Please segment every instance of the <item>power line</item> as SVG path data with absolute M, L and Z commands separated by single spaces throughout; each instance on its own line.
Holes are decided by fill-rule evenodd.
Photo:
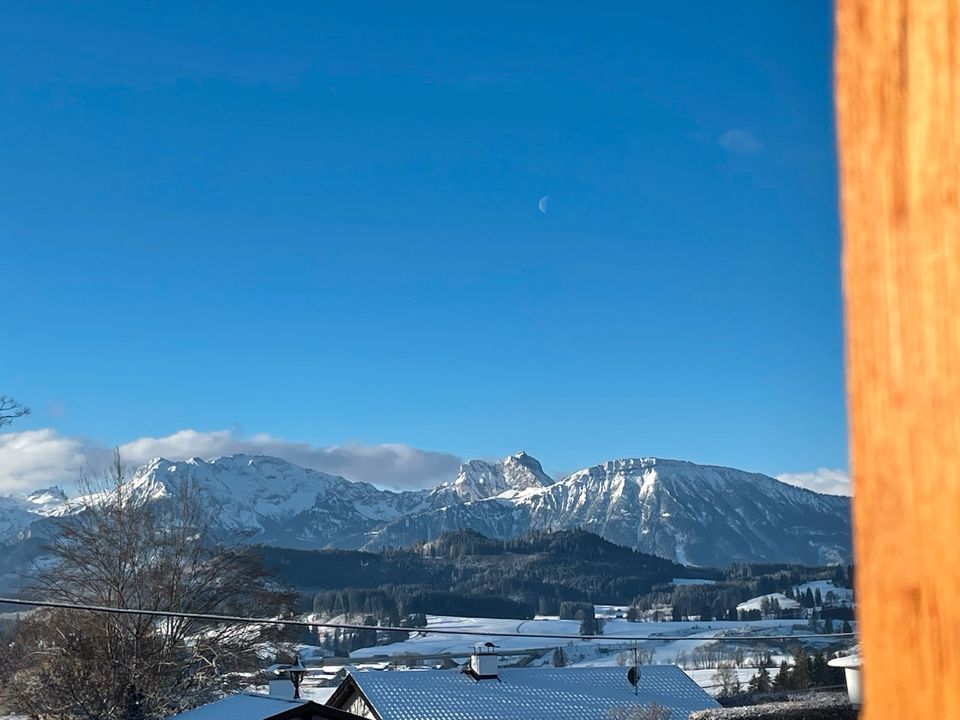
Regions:
M 8 604 L 34 607 L 168 618 L 172 617 L 228 623 L 259 624 L 313 628 L 322 627 L 330 629 L 395 632 L 420 632 L 445 635 L 465 635 L 481 637 L 511 637 L 568 640 L 664 641 L 701 640 L 708 642 L 763 642 L 773 640 L 791 640 L 821 638 L 845 638 L 854 637 L 856 633 L 809 633 L 805 634 L 721 637 L 702 637 L 655 635 L 651 636 L 583 635 L 484 631 L 464 629 L 432 628 L 415 628 L 395 626 L 373 626 L 369 625 L 241 616 L 130 608 L 122 608 L 51 601 L 29 600 L 0 597 L 0 604 Z

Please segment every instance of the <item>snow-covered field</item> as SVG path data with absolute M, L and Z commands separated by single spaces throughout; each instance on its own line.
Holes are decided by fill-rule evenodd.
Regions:
M 598 604 L 594 605 L 596 617 L 610 619 L 625 618 L 630 607 L 623 605 L 602 605 Z M 546 615 L 544 619 L 549 619 Z
M 853 591 L 848 588 L 842 588 L 834 586 L 833 582 L 829 580 L 819 580 L 809 582 L 798 586 L 799 592 L 805 592 L 809 588 L 814 594 L 819 590 L 821 594 L 821 598 L 826 602 L 828 593 L 833 593 L 836 598 L 837 604 L 844 605 L 853 605 Z
M 339 682 L 343 671 L 351 666 L 369 669 L 394 668 L 404 670 L 446 667 L 465 662 L 477 642 L 493 642 L 499 651 L 502 666 L 553 667 L 559 647 L 566 667 L 628 667 L 633 664 L 636 650 L 640 664 L 678 664 L 705 688 L 716 684 L 716 666 L 737 664 L 739 681 L 744 685 L 755 675 L 757 662 L 766 654 L 772 659 L 771 677 L 782 660 L 792 662 L 791 648 L 798 643 L 814 650 L 836 644 L 836 638 L 825 639 L 805 637 L 791 640 L 794 636 L 807 636 L 813 632 L 807 619 L 769 619 L 753 621 L 651 621 L 630 622 L 625 619 L 628 606 L 595 604 L 596 617 L 603 620 L 603 635 L 590 639 L 580 638 L 580 621 L 544 615 L 528 620 L 454 616 L 426 615 L 427 627 L 413 631 L 405 641 L 356 649 L 346 658 L 323 657 L 330 652 L 316 645 L 297 645 L 295 649 L 312 670 L 305 683 L 322 693 Z M 359 623 L 355 616 L 323 617 L 308 614 L 304 619 L 320 622 Z M 827 581 L 808 584 L 823 595 L 834 587 Z M 761 598 L 753 598 L 741 606 L 760 609 Z M 784 609 L 793 602 L 783 596 L 775 596 Z M 837 598 L 847 597 L 837 588 Z
M 737 605 L 737 610 L 743 612 L 754 610 L 761 611 L 763 608 L 763 600 L 770 602 L 776 601 L 779 607 L 784 610 L 800 609 L 800 603 L 793 599 L 787 597 L 781 593 L 771 593 L 771 594 L 755 597 L 741 603 Z
M 615 648 L 632 647 L 631 640 L 601 638 L 593 640 L 557 638 L 566 635 L 579 636 L 579 620 L 564 620 L 554 617 L 541 617 L 531 620 L 477 618 L 427 615 L 428 627 L 402 642 L 359 649 L 350 654 L 353 659 L 372 658 L 376 656 L 404 654 L 432 655 L 447 653 L 467 655 L 476 642 L 489 639 L 503 651 L 536 649 L 571 648 L 589 655 L 596 655 Z M 786 635 L 808 633 L 809 629 L 803 620 L 777 619 L 757 621 L 667 622 L 644 622 L 632 623 L 622 619 L 609 619 L 604 626 L 603 635 L 624 638 L 655 636 L 689 636 L 689 639 L 667 641 L 649 640 L 636 641 L 639 646 L 654 650 L 656 662 L 673 662 L 679 652 L 691 652 L 707 641 L 725 635 Z M 430 633 L 430 628 L 446 630 L 462 630 L 463 634 Z M 473 633 L 503 633 L 503 637 L 481 638 Z M 521 632 L 523 637 L 510 637 Z
M 797 595 L 804 594 L 809 589 L 812 594 L 819 591 L 823 605 L 840 605 L 853 606 L 853 593 L 851 589 L 837 587 L 829 580 L 818 580 L 802 584 L 797 587 Z M 780 593 L 772 593 L 770 594 L 751 598 L 737 605 L 737 611 L 762 610 L 764 600 L 771 602 L 775 600 L 781 610 L 793 610 L 802 607 L 799 602 Z M 832 594 L 832 598 L 828 598 L 828 594 Z
M 578 620 L 564 620 L 554 617 L 540 617 L 527 621 L 499 619 L 440 616 L 427 616 L 428 626 L 405 641 L 388 645 L 358 649 L 350 655 L 356 665 L 365 665 L 380 656 L 423 655 L 428 664 L 438 660 L 427 657 L 450 653 L 458 660 L 465 659 L 475 642 L 491 640 L 505 655 L 506 664 L 521 660 L 531 667 L 551 665 L 555 648 L 562 648 L 568 667 L 629 666 L 633 661 L 633 646 L 646 654 L 648 660 L 656 664 L 673 664 L 685 655 L 689 659 L 721 636 L 751 636 L 805 634 L 811 632 L 803 620 L 767 620 L 751 622 L 718 621 L 708 622 L 631 622 L 621 619 L 608 619 L 604 627 L 604 635 L 612 637 L 586 640 L 557 637 L 567 635 L 578 636 L 580 624 Z M 689 670 L 701 685 L 713 685 L 715 669 Z M 598 615 L 613 616 L 621 609 L 614 606 L 597 606 Z M 786 656 L 776 649 L 779 643 L 771 640 L 766 649 L 773 649 L 775 663 Z M 740 645 L 748 659 L 757 651 L 757 645 Z M 470 632 L 504 633 L 508 636 L 480 638 Z M 462 630 L 463 634 L 433 634 L 429 629 Z M 739 671 L 744 683 L 755 673 L 754 669 L 744 668 Z M 724 651 L 731 655 L 736 645 L 724 643 Z M 656 636 L 684 636 L 674 640 L 656 640 Z M 533 637 L 509 636 L 517 633 L 529 634 Z M 630 638 L 651 637 L 655 639 L 630 640 Z M 519 651 L 530 651 L 525 657 Z
M 686 670 L 686 674 L 692 678 L 699 686 L 705 689 L 710 694 L 715 696 L 720 694 L 721 688 L 717 687 L 718 683 L 717 670 L 712 669 Z M 746 689 L 751 678 L 755 676 L 758 672 L 756 668 L 741 668 L 736 669 L 737 677 L 742 689 Z M 779 664 L 780 658 L 774 657 L 775 666 L 767 669 L 771 679 L 775 678 L 780 672 Z

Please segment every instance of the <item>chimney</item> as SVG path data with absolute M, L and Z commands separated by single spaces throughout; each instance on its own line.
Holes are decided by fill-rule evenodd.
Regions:
M 268 693 L 270 697 L 286 699 L 294 699 L 294 685 L 292 681 L 289 677 L 279 677 L 269 679 L 269 688 Z
M 490 642 L 476 644 L 470 658 L 469 672 L 478 680 L 493 679 L 498 679 L 498 655 L 496 651 L 496 646 Z
M 828 665 L 835 667 L 840 667 L 844 669 L 848 695 L 851 705 L 857 708 L 861 707 L 862 702 L 861 679 L 862 661 L 858 649 L 854 654 L 843 656 L 829 660 Z
M 288 699 L 301 699 L 300 692 L 300 685 L 307 672 L 307 668 L 303 666 L 298 653 L 293 664 L 274 664 L 266 670 L 276 676 L 270 679 L 268 694 L 273 697 Z

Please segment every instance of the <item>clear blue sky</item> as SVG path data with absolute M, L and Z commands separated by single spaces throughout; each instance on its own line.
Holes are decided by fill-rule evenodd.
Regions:
M 0 341 L 0 388 L 35 408 L 20 430 L 47 428 L 107 445 L 187 429 L 258 432 L 316 445 L 397 442 L 476 458 L 526 449 L 558 472 L 619 456 L 660 455 L 775 472 L 846 466 L 836 177 L 831 96 L 831 5 L 825 1 L 741 3 L 248 3 L 9 3 L 0 26 L 0 265 L 5 285 Z M 549 194 L 547 214 L 536 203 Z

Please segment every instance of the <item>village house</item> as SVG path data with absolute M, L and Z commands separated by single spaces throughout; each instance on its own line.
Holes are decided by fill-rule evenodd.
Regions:
M 277 697 L 270 695 L 254 693 L 238 693 L 174 716 L 169 720 L 360 720 L 355 715 L 307 700 Z
M 356 715 L 300 697 L 301 684 L 307 674 L 307 668 L 303 666 L 298 656 L 293 664 L 275 664 L 266 671 L 271 675 L 268 694 L 247 692 L 238 693 L 173 716 L 170 720 L 361 720 Z
M 670 712 L 670 718 L 685 720 L 691 712 L 720 706 L 677 666 L 641 666 L 632 674 L 624 667 L 499 669 L 496 649 L 488 643 L 477 646 L 462 671 L 434 670 L 404 672 L 390 671 L 351 671 L 327 702 L 329 706 L 372 720 L 549 720 L 608 720 L 637 708 L 657 706 Z

